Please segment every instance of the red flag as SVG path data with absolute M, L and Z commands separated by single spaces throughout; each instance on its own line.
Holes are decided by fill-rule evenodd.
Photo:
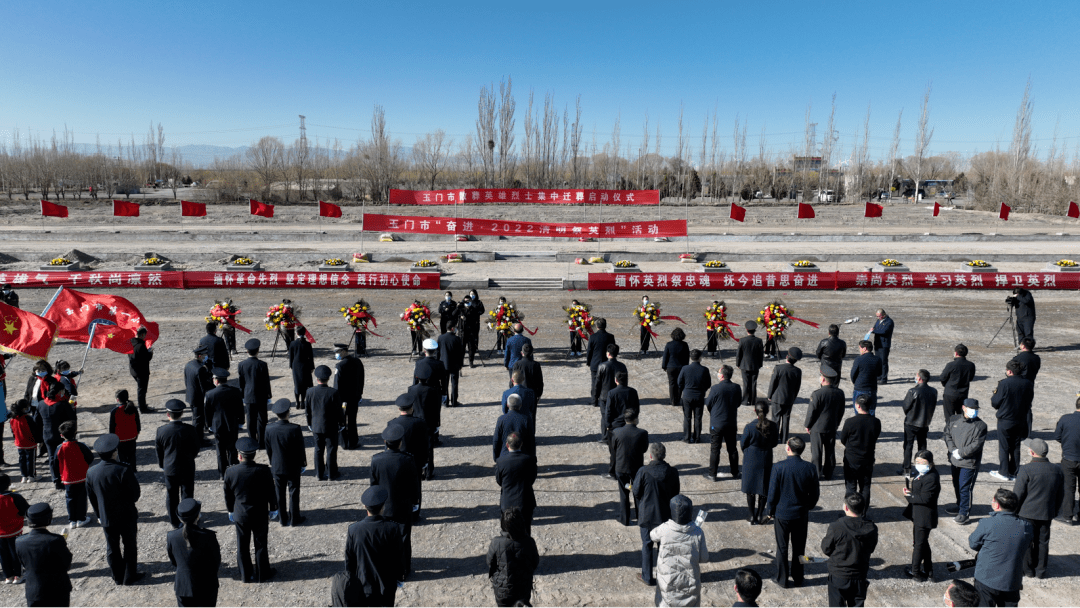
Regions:
M 68 208 L 63 205 L 52 203 L 42 199 L 40 200 L 42 216 L 66 218 L 68 217 Z
M 140 205 L 129 201 L 118 200 L 114 199 L 113 201 L 114 209 L 114 216 L 133 217 L 138 217 L 140 214 Z
M 11 353 L 20 354 L 34 360 L 47 359 L 50 350 L 56 339 L 57 328 L 54 322 L 27 311 L 0 302 L 0 351 Z
M 260 202 L 253 199 L 249 199 L 250 209 L 250 214 L 270 218 L 272 218 L 274 214 L 274 205 Z
M 940 211 L 940 207 L 939 203 L 935 202 L 934 205 L 933 212 L 933 216 L 935 217 L 939 216 Z
M 812 219 L 816 217 L 813 207 L 810 204 L 800 203 L 798 205 L 798 219 Z
M 64 288 L 60 289 L 42 316 L 56 323 L 58 337 L 88 343 L 93 329 L 92 348 L 106 348 L 115 352 L 129 354 L 133 352 L 132 340 L 140 326 L 147 327 L 146 346 L 150 347 L 158 339 L 159 331 L 157 323 L 146 321 L 139 310 L 127 299 L 107 294 L 90 294 Z
M 321 217 L 340 218 L 342 217 L 342 212 L 340 206 L 320 201 L 319 202 L 319 214 Z
M 1071 218 L 1080 218 L 1080 206 L 1076 205 L 1078 204 L 1070 200 L 1067 216 Z
M 181 205 L 182 217 L 204 217 L 207 215 L 205 203 L 200 203 L 185 201 L 181 200 Z
M 745 218 L 746 211 L 745 207 L 740 206 L 734 203 L 731 203 L 729 218 L 735 220 L 735 221 L 744 222 Z
M 865 206 L 864 217 L 869 218 L 878 218 L 882 217 L 883 210 L 883 206 L 879 204 L 875 204 L 870 202 L 866 202 Z
M 1011 207 L 1001 202 L 999 213 L 999 218 L 1006 221 L 1008 220 L 1010 211 L 1011 211 Z

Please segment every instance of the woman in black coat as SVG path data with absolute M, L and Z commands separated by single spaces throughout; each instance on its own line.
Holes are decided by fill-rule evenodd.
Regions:
M 919 582 L 923 582 L 933 575 L 933 566 L 931 549 L 928 541 L 930 530 L 936 528 L 938 523 L 938 500 L 941 488 L 939 475 L 934 465 L 933 454 L 927 450 L 917 452 L 915 460 L 915 476 L 910 483 L 910 487 L 902 490 L 909 503 L 902 515 L 913 522 L 913 552 L 911 565 L 904 569 L 905 575 Z
M 533 575 L 538 565 L 539 557 L 535 541 L 529 536 L 526 520 L 517 506 L 503 510 L 501 520 L 502 535 L 492 539 L 487 556 L 489 574 L 498 606 L 530 605 L 531 595 L 533 588 Z
M 681 408 L 681 393 L 678 386 L 678 377 L 683 367 L 689 364 L 690 349 L 685 340 L 685 332 L 680 328 L 674 328 L 670 334 L 671 340 L 665 346 L 661 364 L 661 368 L 667 372 L 668 380 L 669 396 L 672 406 Z
M 768 419 L 769 405 L 767 399 L 760 399 L 755 407 L 756 420 L 748 423 L 744 429 L 741 445 L 743 453 L 742 491 L 746 494 L 749 513 L 749 524 L 760 525 L 766 523 L 764 515 L 769 488 L 769 482 L 773 460 L 773 450 L 778 444 L 778 431 L 776 423 Z
M 198 526 L 198 522 L 201 510 L 201 503 L 191 498 L 186 498 L 178 506 L 178 515 L 183 525 L 180 529 L 169 532 L 167 536 L 167 552 L 171 563 L 177 568 L 174 586 L 178 606 L 216 606 L 219 586 L 218 576 L 221 562 L 220 546 L 215 532 Z

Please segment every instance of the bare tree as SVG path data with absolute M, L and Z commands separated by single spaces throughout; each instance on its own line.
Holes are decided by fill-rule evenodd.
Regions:
M 534 92 L 530 89 L 524 125 L 524 134 L 523 151 L 526 179 L 525 184 L 528 189 L 534 187 L 534 183 L 536 172 L 536 150 L 538 143 L 536 118 L 534 112 Z
M 893 136 L 888 159 L 889 173 L 889 180 L 886 188 L 891 194 L 895 177 L 895 172 L 898 156 L 900 141 L 900 136 L 903 110 L 901 109 L 899 113 Z M 897 195 L 901 194 L 898 190 Z
M 580 164 L 580 148 L 583 126 L 581 123 L 581 99 L 579 94 L 576 101 L 576 106 L 575 119 L 571 126 L 569 146 L 570 150 L 572 182 L 575 187 L 581 187 L 583 179 Z
M 478 104 L 478 117 L 476 125 L 479 150 L 484 170 L 484 187 L 490 187 L 493 181 L 494 173 L 494 153 L 496 134 L 496 99 L 493 91 L 489 91 L 487 87 L 482 87 Z
M 413 158 L 417 168 L 429 186 L 430 190 L 434 191 L 437 177 L 444 168 L 444 164 L 448 157 L 449 149 L 453 142 L 445 142 L 445 132 L 440 129 L 433 133 L 426 134 L 423 138 L 418 137 L 413 147 Z
M 513 151 L 515 137 L 514 133 L 515 125 L 515 115 L 516 104 L 512 94 L 512 81 L 509 77 L 505 83 L 500 83 L 500 102 L 498 114 L 499 118 L 499 139 L 498 144 L 499 154 L 498 161 L 499 181 L 502 187 L 511 187 L 514 178 L 515 158 Z
M 828 122 L 822 140 L 822 146 L 821 153 L 822 157 L 821 170 L 819 173 L 819 182 L 818 186 L 819 190 L 827 187 L 826 177 L 831 166 L 831 159 L 834 146 L 837 139 L 837 135 L 835 131 L 835 124 L 836 94 L 832 94 L 831 109 Z
M 312 151 L 306 136 L 294 140 L 292 148 L 292 159 L 291 168 L 298 187 L 300 201 L 304 201 L 304 194 L 310 178 L 312 159 Z
M 914 200 L 919 201 L 919 186 L 923 171 L 925 158 L 933 135 L 933 129 L 929 129 L 929 101 L 933 84 L 928 83 L 921 106 L 920 117 L 918 123 L 914 152 L 912 161 L 914 181 Z
M 1030 208 L 1030 201 L 1026 199 L 1026 181 L 1028 170 L 1028 165 L 1031 158 L 1031 144 L 1033 103 L 1031 99 L 1031 82 L 1030 77 L 1025 87 L 1023 98 L 1017 112 L 1011 145 L 1008 151 L 1010 164 L 1010 203 L 1014 205 L 1022 205 L 1026 202 Z
M 165 177 L 172 191 L 174 199 L 178 197 L 178 189 L 185 173 L 184 161 L 182 156 L 176 147 L 172 147 L 170 161 L 167 167 L 168 174 Z
M 371 141 L 363 142 L 358 146 L 361 173 L 368 182 L 373 201 L 386 200 L 389 188 L 398 180 L 403 169 L 400 140 L 391 140 L 386 130 L 385 112 L 381 105 L 375 105 L 371 126 Z
M 246 153 L 249 165 L 259 176 L 263 183 L 263 198 L 268 198 L 271 186 L 283 164 L 284 145 L 278 137 L 264 136 L 253 146 L 248 148 Z

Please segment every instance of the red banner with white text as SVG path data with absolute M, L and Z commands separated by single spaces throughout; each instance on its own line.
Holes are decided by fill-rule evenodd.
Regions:
M 468 189 L 425 191 L 402 190 L 390 189 L 390 204 L 416 205 L 493 204 L 511 203 L 520 204 L 593 204 L 616 205 L 659 205 L 659 190 L 605 190 L 583 189 L 514 189 Z
M 368 231 L 431 234 L 485 235 L 551 237 L 642 238 L 687 236 L 687 225 L 685 220 L 644 221 L 600 223 L 549 223 L 495 219 L 405 216 L 373 214 L 364 214 L 363 229 Z
M 778 290 L 893 289 L 1011 289 L 1015 287 L 1030 289 L 1080 289 L 1080 272 L 1047 272 L 996 273 L 958 272 L 951 273 L 829 272 L 806 273 L 780 272 L 722 272 L 710 273 L 696 272 L 674 273 L 589 273 L 588 290 Z
M 10 283 L 16 288 L 54 288 L 62 286 L 76 288 L 162 288 L 189 289 L 226 287 L 253 288 L 423 289 L 440 289 L 440 272 L 331 272 L 327 271 L 309 272 L 266 272 L 262 271 L 244 272 L 187 272 L 175 271 L 153 272 L 75 272 L 43 271 L 39 272 L 0 272 L 0 284 Z

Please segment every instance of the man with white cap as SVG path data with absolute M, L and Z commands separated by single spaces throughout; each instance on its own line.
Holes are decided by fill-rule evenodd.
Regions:
M 87 486 L 88 496 L 105 534 L 107 545 L 106 558 L 116 585 L 132 585 L 145 575 L 137 571 L 137 525 L 138 511 L 136 504 L 142 494 L 132 466 L 116 460 L 119 438 L 114 433 L 99 436 L 93 447 L 100 460 L 87 471 Z
M 404 527 L 384 514 L 391 493 L 381 486 L 371 486 L 362 494 L 361 501 L 366 510 L 366 516 L 360 521 L 350 525 L 347 532 L 345 555 L 346 572 L 357 583 L 351 586 L 363 596 L 351 599 L 357 603 L 341 602 L 334 605 L 393 606 L 398 582 L 404 578 L 402 552 L 407 543 Z M 337 596 L 339 590 L 335 587 L 334 592 Z
M 258 354 L 262 342 L 256 338 L 251 338 L 245 344 L 245 348 L 249 354 L 248 358 L 238 364 L 239 387 L 244 395 L 244 404 L 247 416 L 248 436 L 257 442 L 258 449 L 265 449 L 264 433 L 267 421 L 267 408 L 272 397 L 268 366 L 265 362 L 258 359 Z
M 1024 563 L 1024 575 L 1030 577 L 1045 579 L 1048 561 L 1051 521 L 1058 515 L 1064 495 L 1064 476 L 1060 465 L 1048 461 L 1048 445 L 1043 439 L 1035 438 L 1023 442 L 1031 458 L 1031 462 L 1019 468 L 1014 487 L 1019 503 L 1016 513 L 1019 518 L 1026 520 L 1033 526 L 1033 540 Z
M 165 405 L 169 422 L 158 428 L 155 441 L 158 465 L 164 471 L 167 513 L 173 529 L 179 528 L 181 523 L 177 513 L 177 506 L 182 498 L 193 498 L 196 465 L 195 460 L 199 451 L 199 436 L 195 427 L 181 420 L 185 406 L 184 402 L 177 399 L 169 399 Z
M 359 405 L 363 400 L 363 396 L 365 384 L 365 368 L 359 357 L 349 351 L 348 344 L 335 344 L 336 373 L 334 384 L 338 397 L 345 407 L 343 424 L 346 426 L 343 449 L 351 450 L 360 448 L 356 421 Z
M 229 468 L 226 472 L 224 483 L 224 497 L 230 520 L 235 523 L 237 560 L 242 582 L 263 582 L 269 580 L 276 574 L 276 570 L 270 567 L 268 548 L 268 534 L 269 520 L 277 517 L 278 507 L 273 478 L 268 466 L 256 463 L 254 459 L 258 446 L 252 438 L 244 437 L 237 440 L 237 449 L 240 454 L 240 464 Z M 250 549 L 254 537 L 255 559 L 253 566 Z

